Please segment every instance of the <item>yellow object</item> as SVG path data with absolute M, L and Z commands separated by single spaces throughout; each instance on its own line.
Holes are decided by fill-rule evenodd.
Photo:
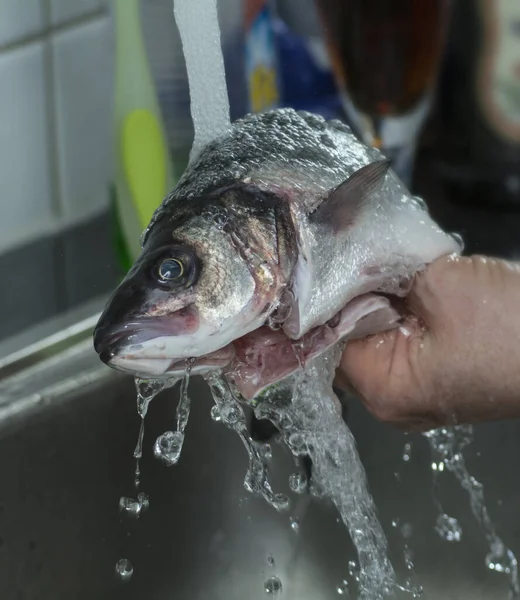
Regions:
M 140 236 L 155 210 L 173 186 L 174 180 L 171 160 L 167 146 L 162 117 L 146 52 L 140 23 L 139 0 L 113 0 L 116 42 L 115 104 L 114 109 L 115 127 L 116 177 L 115 181 L 118 213 L 122 232 L 132 260 L 136 259 L 140 252 Z
M 162 200 L 167 192 L 166 164 L 169 159 L 165 153 L 165 146 L 160 127 L 155 116 L 147 110 L 141 109 L 133 111 L 125 120 L 122 129 L 122 147 L 123 163 L 133 202 L 139 216 L 142 229 L 147 226 L 155 210 Z
M 276 78 L 276 72 L 274 68 L 263 65 L 258 65 L 251 74 L 250 79 L 250 91 L 252 108 L 253 112 L 261 112 L 277 104 L 279 100 Z

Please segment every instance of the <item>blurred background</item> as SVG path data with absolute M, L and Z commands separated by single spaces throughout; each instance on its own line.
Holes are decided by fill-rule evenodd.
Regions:
M 0 338 L 6 338 L 111 292 L 135 256 L 137 234 L 170 185 L 174 185 L 186 165 L 193 135 L 184 58 L 170 0 L 0 0 L 0 281 Z M 286 105 L 347 121 L 365 142 L 380 147 L 412 190 L 423 197 L 440 225 L 465 237 L 467 251 L 520 259 L 520 1 L 511 0 L 217 0 L 232 117 Z M 153 157 L 167 157 L 166 175 L 157 172 Z

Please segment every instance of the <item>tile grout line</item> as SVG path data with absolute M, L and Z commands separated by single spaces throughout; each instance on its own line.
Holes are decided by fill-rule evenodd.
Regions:
M 42 0 L 45 31 L 42 40 L 44 47 L 44 73 L 46 103 L 47 151 L 51 200 L 55 224 L 56 223 L 58 230 L 65 214 L 64 200 L 62 196 L 60 172 L 60 161 L 58 143 L 56 93 L 55 66 L 53 40 L 54 32 L 50 26 L 52 17 L 51 6 L 51 0 Z M 51 240 L 53 260 L 54 276 L 53 286 L 57 312 L 64 310 L 68 303 L 68 294 L 66 278 L 66 260 L 63 242 L 61 236 L 54 236 Z
M 31 43 L 43 41 L 51 35 L 70 30 L 96 20 L 99 18 L 108 14 L 108 8 L 104 6 L 88 14 L 65 21 L 56 25 L 52 25 L 51 20 L 51 10 L 49 0 L 42 0 L 43 4 L 44 16 L 45 23 L 44 28 L 36 33 L 32 33 L 21 37 L 11 42 L 0 44 L 0 53 L 6 52 L 19 49 Z
M 46 102 L 47 140 L 48 167 L 50 174 L 50 181 L 52 204 L 54 216 L 59 220 L 64 216 L 64 203 L 61 197 L 60 167 L 59 162 L 58 145 L 57 141 L 58 137 L 57 127 L 55 78 L 54 53 L 52 41 L 52 34 L 48 34 L 43 38 L 44 48 L 44 79 L 46 84 L 45 91 Z M 51 16 L 51 11 L 50 0 L 42 0 L 45 24 L 47 27 L 50 22 Z

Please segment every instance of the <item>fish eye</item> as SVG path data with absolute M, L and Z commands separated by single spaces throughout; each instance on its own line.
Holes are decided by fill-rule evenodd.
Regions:
M 179 259 L 173 258 L 167 258 L 161 262 L 158 268 L 158 275 L 160 280 L 166 283 L 175 281 L 181 279 L 184 274 L 185 270 L 183 264 Z
M 183 289 L 191 287 L 197 280 L 200 272 L 199 261 L 194 251 L 189 248 L 181 246 L 174 246 L 161 249 L 152 262 L 150 274 L 162 287 L 169 289 Z

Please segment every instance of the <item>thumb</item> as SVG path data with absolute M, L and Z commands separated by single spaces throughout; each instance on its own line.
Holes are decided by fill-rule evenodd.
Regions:
M 347 343 L 341 359 L 337 375 L 338 387 L 361 395 L 365 397 L 370 396 L 386 384 L 390 375 L 399 330 L 393 330 L 374 335 L 367 338 L 351 341 Z

